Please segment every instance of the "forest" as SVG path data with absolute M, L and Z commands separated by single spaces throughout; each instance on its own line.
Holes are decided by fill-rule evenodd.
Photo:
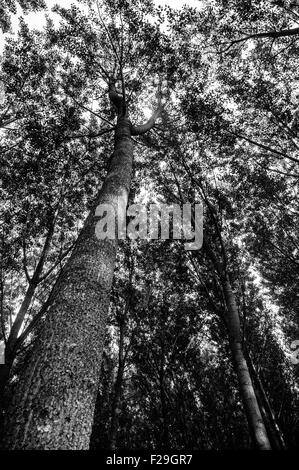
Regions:
M 297 282 L 299 271 L 298 206 L 299 150 L 299 2 L 292 0 L 195 0 L 175 1 L 153 0 L 1 0 L 0 8 L 0 392 L 1 450 L 208 450 L 295 450 L 299 444 L 299 339 Z M 190 248 L 190 238 L 178 238 L 174 212 L 169 214 L 169 237 L 163 230 L 166 209 L 187 207 L 192 237 L 201 223 L 203 236 L 197 248 Z M 153 206 L 158 228 L 154 237 L 143 225 Z M 122 226 L 134 227 L 121 238 L 117 230 Z M 107 206 L 114 214 L 108 221 Z M 110 222 L 113 236 L 107 236 Z

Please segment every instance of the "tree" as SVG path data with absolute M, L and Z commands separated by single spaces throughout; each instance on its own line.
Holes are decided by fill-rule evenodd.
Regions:
M 84 133 L 78 132 L 83 123 L 81 115 L 68 105 L 59 93 L 55 94 L 55 83 L 45 64 L 47 60 L 50 67 L 58 66 L 59 56 L 52 50 L 45 53 L 47 45 L 40 34 L 30 33 L 25 23 L 21 21 L 18 39 L 9 41 L 3 55 L 1 79 L 5 85 L 5 99 L 3 104 L 2 123 L 4 136 L 3 140 L 1 161 L 2 195 L 6 202 L 0 209 L 3 222 L 1 238 L 1 316 L 2 332 L 5 343 L 5 365 L 1 367 L 1 398 L 16 356 L 23 347 L 28 345 L 35 325 L 45 312 L 48 298 L 60 270 L 73 245 L 74 228 L 82 211 L 82 194 L 90 192 L 90 184 L 85 180 L 91 168 L 86 154 L 94 152 Z M 57 186 L 53 189 L 53 180 L 57 181 Z M 40 93 L 37 98 L 36 87 Z M 93 170 L 96 178 L 97 171 Z
M 110 103 L 117 115 L 117 121 L 114 132 L 115 138 L 114 150 L 110 159 L 107 175 L 71 254 L 52 292 L 45 320 L 35 342 L 30 361 L 20 377 L 17 392 L 7 413 L 5 445 L 15 448 L 38 448 L 42 449 L 73 448 L 88 448 L 103 346 L 103 338 L 115 263 L 117 240 L 101 240 L 96 237 L 96 226 L 99 219 L 95 209 L 102 204 L 109 204 L 116 209 L 120 206 L 117 223 L 122 224 L 125 214 L 131 182 L 133 151 L 132 135 L 144 134 L 153 127 L 160 112 L 160 107 L 146 124 L 139 126 L 132 126 L 128 116 L 128 105 L 123 74 L 122 42 L 117 50 L 114 40 L 98 12 L 100 20 L 110 43 L 111 62 L 118 60 L 115 70 L 105 71 L 109 78 L 108 87 Z M 116 87 L 117 77 L 121 77 L 122 93 L 118 92 Z M 62 419 L 64 424 L 64 430 L 61 434 Z
M 154 8 L 151 2 L 107 2 L 89 10 L 55 8 L 63 19 L 58 29 L 49 19 L 45 32 L 24 39 L 24 70 L 34 54 L 42 63 L 33 76 L 36 84 L 22 92 L 22 66 L 16 66 L 13 48 L 8 52 L 4 70 L 16 69 L 21 78 L 16 87 L 5 87 L 9 99 L 16 97 L 17 104 L 2 120 L 6 173 L 4 195 L 12 204 L 0 206 L 5 219 L 2 249 L 6 257 L 2 267 L 1 300 L 4 338 L 11 336 L 19 343 L 29 321 L 29 329 L 10 374 L 13 397 L 6 415 L 5 448 L 88 448 L 92 425 L 92 447 L 127 448 L 153 447 L 232 448 L 281 448 L 296 445 L 296 419 L 290 416 L 296 405 L 296 371 L 290 362 L 288 345 L 294 333 L 294 306 L 297 260 L 296 203 L 297 163 L 297 124 L 292 81 L 297 69 L 296 44 L 283 37 L 271 44 L 267 41 L 244 41 L 224 52 L 222 47 L 239 37 L 238 28 L 246 29 L 244 34 L 291 29 L 290 16 L 280 17 L 281 6 L 266 2 L 262 12 L 258 2 L 212 2 L 199 10 L 185 7 L 180 10 Z M 96 207 L 107 203 L 121 210 L 115 228 L 124 221 L 127 200 L 168 204 L 204 201 L 205 223 L 203 250 L 188 254 L 179 240 L 131 243 L 132 267 L 126 261 L 128 246 L 122 242 L 117 263 L 117 239 L 98 240 L 96 232 L 101 216 Z M 24 294 L 28 301 L 16 328 L 9 324 L 19 309 L 13 302 Z M 77 234 L 76 217 L 82 224 L 88 208 L 89 213 L 72 252 L 71 243 Z M 131 124 L 142 120 L 158 101 L 158 111 L 142 126 Z M 27 192 L 35 210 L 29 210 L 22 200 Z M 59 248 L 65 226 L 68 234 L 68 245 Z M 49 272 L 48 282 L 31 285 Z M 14 170 L 17 176 L 15 185 L 11 180 Z M 137 149 L 133 162 L 133 142 Z

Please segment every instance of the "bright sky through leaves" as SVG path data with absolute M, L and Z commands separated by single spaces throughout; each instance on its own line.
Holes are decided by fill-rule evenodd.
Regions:
M 19 18 L 22 15 L 29 26 L 33 29 L 41 29 L 46 25 L 46 20 L 44 11 L 38 12 L 32 12 L 24 15 L 19 5 L 17 5 L 18 10 L 16 14 L 11 16 L 12 26 L 13 33 L 17 30 L 18 26 Z M 196 8 L 200 4 L 200 0 L 154 0 L 157 5 L 165 6 L 169 6 L 172 8 L 180 9 L 185 5 Z M 55 23 L 55 18 L 59 22 L 59 17 L 57 14 L 50 12 L 53 7 L 57 4 L 62 6 L 65 8 L 69 8 L 73 4 L 77 2 L 73 0 L 46 0 L 48 12 Z M 6 36 L 1 33 L 0 40 L 0 53 L 2 52 L 4 45 L 4 37 Z

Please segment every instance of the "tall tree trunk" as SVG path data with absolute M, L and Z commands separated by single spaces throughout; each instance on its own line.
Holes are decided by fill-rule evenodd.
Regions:
M 106 320 L 115 262 L 117 240 L 100 240 L 96 237 L 95 230 L 98 219 L 95 214 L 96 207 L 100 204 L 110 204 L 117 207 L 118 198 L 122 198 L 122 206 L 124 216 L 131 179 L 133 148 L 131 137 L 131 123 L 126 117 L 120 116 L 117 123 L 115 133 L 115 148 L 111 158 L 108 173 L 101 190 L 79 236 L 73 252 L 65 266 L 56 286 L 48 312 L 37 337 L 30 360 L 20 376 L 18 386 L 8 410 L 5 425 L 4 448 L 15 449 L 88 449 L 90 437 L 100 369 Z
M 224 264 L 220 263 L 208 243 L 205 240 L 204 245 L 205 250 L 220 278 L 225 300 L 227 314 L 225 318 L 229 336 L 229 341 L 233 359 L 237 374 L 240 392 L 244 406 L 251 436 L 256 447 L 261 450 L 271 450 L 271 446 L 269 440 L 257 399 L 246 359 L 243 350 L 241 329 L 238 309 L 234 293 L 233 294 L 229 275 L 227 271 L 227 258 L 225 248 L 220 234 Z
M 212 217 L 221 245 L 222 254 L 224 263 L 219 262 L 208 242 L 204 239 L 203 247 L 215 270 L 218 274 L 221 281 L 227 309 L 227 315 L 226 322 L 228 329 L 230 346 L 238 378 L 240 393 L 243 401 L 250 432 L 254 442 L 258 449 L 263 450 L 271 450 L 271 447 L 253 386 L 247 363 L 243 353 L 241 331 L 238 309 L 227 272 L 226 268 L 227 262 L 225 249 L 217 221 L 210 203 L 204 192 L 202 185 L 197 183 L 190 173 L 187 166 L 185 166 L 190 177 L 202 190 L 204 198 Z M 177 181 L 179 196 L 175 199 L 180 199 L 183 204 L 185 201 Z M 211 300 L 208 294 L 209 301 Z M 192 221 L 194 224 L 194 217 Z
M 222 282 L 223 286 L 227 309 L 227 323 L 230 339 L 230 345 L 234 362 L 235 364 L 241 394 L 250 430 L 257 448 L 261 450 L 271 450 L 270 444 L 259 406 L 246 360 L 243 353 L 241 333 L 239 315 L 235 297 L 233 293 L 228 275 L 226 275 Z
M 262 398 L 260 390 L 258 386 L 256 386 L 256 382 L 254 379 L 254 374 L 252 374 L 252 371 L 250 366 L 249 368 L 250 372 L 253 380 L 254 388 L 258 403 L 261 413 L 265 426 L 272 450 L 281 450 L 280 445 L 278 441 L 271 423 L 269 419 L 269 416 L 265 408 L 263 398 Z M 246 359 L 249 366 L 249 362 L 247 358 Z
M 260 401 L 265 411 L 268 420 L 271 437 L 277 450 L 286 450 L 286 445 L 284 441 L 283 435 L 275 416 L 274 412 L 268 398 L 262 382 L 260 378 L 259 374 L 255 367 L 250 355 L 247 351 L 246 357 L 253 376 L 256 387 L 257 394 Z

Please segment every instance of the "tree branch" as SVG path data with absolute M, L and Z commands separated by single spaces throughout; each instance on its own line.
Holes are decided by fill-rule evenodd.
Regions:
M 284 153 L 270 147 L 266 145 L 255 141 L 241 134 L 226 130 L 225 132 L 226 132 L 239 138 L 243 139 L 252 144 L 264 149 L 264 150 L 268 151 L 277 155 L 281 158 L 286 158 L 299 164 L 299 160 L 294 157 L 288 155 Z
M 229 50 L 233 45 L 252 39 L 265 38 L 270 38 L 275 39 L 283 37 L 287 37 L 299 35 L 299 27 L 291 29 L 286 29 L 279 31 L 270 31 L 251 34 L 245 36 L 234 40 L 230 42 L 229 46 L 222 52 L 225 52 Z
M 23 237 L 23 241 L 22 245 L 23 251 L 23 265 L 25 273 L 26 278 L 29 284 L 30 284 L 31 280 L 31 278 L 28 271 L 27 264 L 26 246 L 25 237 Z
M 161 96 L 159 96 L 158 99 L 158 107 L 151 117 L 145 124 L 141 125 L 134 126 L 133 124 L 131 127 L 131 135 L 135 136 L 138 135 L 142 135 L 146 133 L 153 128 L 162 111 L 163 107 L 162 103 L 161 102 Z
M 82 138 L 86 137 L 87 138 L 97 138 L 107 133 L 109 133 L 115 129 L 115 127 L 114 126 L 107 129 L 107 128 L 97 133 L 93 134 L 77 134 L 66 137 L 64 140 L 65 141 Z

